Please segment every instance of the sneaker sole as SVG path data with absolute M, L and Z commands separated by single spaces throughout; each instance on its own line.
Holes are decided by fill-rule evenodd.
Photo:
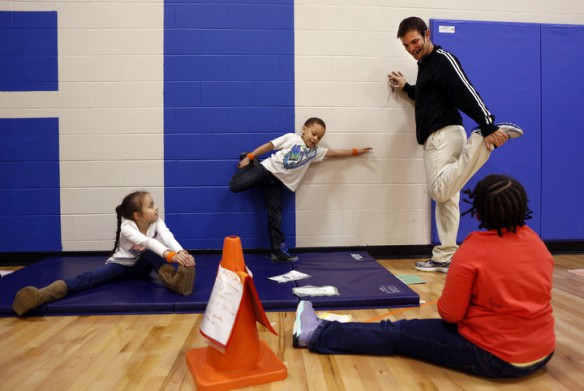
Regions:
M 27 286 L 19 291 L 16 295 L 13 304 L 13 310 L 20 316 L 24 314 L 37 307 L 38 305 L 37 303 L 39 299 L 39 293 L 37 288 L 32 286 Z
M 500 128 L 499 129 L 503 131 L 509 138 L 509 139 L 522 137 L 524 133 L 523 131 L 518 125 L 511 123 L 498 123 L 494 125 Z
M 522 129 L 517 125 L 512 123 L 505 122 L 501 123 L 494 124 L 507 135 L 509 139 L 522 137 L 524 133 Z M 471 134 L 476 133 L 482 136 L 482 134 L 479 126 L 475 126 L 471 131 Z
M 179 287 L 180 294 L 186 296 L 191 294 L 193 290 L 196 271 L 195 266 L 189 267 L 185 267 L 180 265 L 177 272 L 177 275 L 180 276 Z
M 427 268 L 415 266 L 416 270 L 426 272 L 432 272 L 436 271 L 444 273 L 447 273 L 449 268 L 447 267 L 431 267 Z

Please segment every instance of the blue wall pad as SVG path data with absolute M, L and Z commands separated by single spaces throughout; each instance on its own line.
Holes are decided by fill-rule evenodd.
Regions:
M 584 115 L 582 107 L 583 95 L 582 88 L 576 87 L 584 85 L 584 58 L 578 54 L 583 48 L 584 26 L 562 25 L 542 25 L 542 80 L 543 104 L 542 121 L 543 129 L 542 152 L 543 159 L 542 188 L 542 230 L 541 235 L 544 240 L 584 240 L 584 205 L 581 201 L 581 197 L 584 192 L 581 161 L 584 149 L 579 141 Z
M 57 30 L 58 24 L 56 11 L 40 12 L 0 11 L 0 91 L 53 91 L 58 90 L 58 47 Z
M 529 198 L 529 206 L 535 213 L 528 223 L 536 232 L 541 233 L 541 196 L 542 140 L 541 109 L 540 28 L 538 24 L 448 20 L 431 20 L 432 41 L 457 56 L 469 78 L 498 122 L 514 122 L 521 126 L 526 133 L 522 138 L 510 141 L 501 148 L 494 151 L 489 160 L 468 183 L 466 187 L 473 188 L 479 180 L 492 173 L 507 174 L 519 180 L 524 186 Z M 478 229 L 478 221 L 469 215 L 462 217 L 457 241 L 462 241 L 470 232 Z M 469 118 L 463 115 L 464 125 L 468 133 L 477 125 Z M 438 242 L 435 224 L 432 230 L 432 243 Z M 461 201 L 461 211 L 468 209 L 469 205 Z M 550 94 L 550 99 L 555 99 L 563 94 Z M 558 56 L 554 60 L 566 57 Z M 575 171 L 577 166 L 571 166 Z
M 269 311 L 294 311 L 299 301 L 291 290 L 300 282 L 304 285 L 330 284 L 338 288 L 342 296 L 314 298 L 316 308 L 357 308 L 415 306 L 419 305 L 419 296 L 381 266 L 367 253 L 359 252 L 360 260 L 355 260 L 351 253 L 316 253 L 302 254 L 302 260 L 294 264 L 271 261 L 267 255 L 245 254 L 245 263 L 252 272 L 255 285 L 264 308 Z M 71 295 L 30 312 L 30 316 L 50 315 L 144 314 L 149 313 L 200 313 L 204 311 L 214 284 L 221 255 L 197 255 L 197 270 L 194 292 L 188 296 L 180 296 L 166 289 L 154 275 L 152 280 L 127 280 L 111 283 L 89 291 Z M 17 291 L 25 286 L 31 285 L 39 287 L 45 286 L 58 279 L 69 278 L 101 266 L 106 258 L 101 256 L 82 257 L 51 257 L 4 277 L 0 281 L 0 316 L 16 316 L 12 309 L 12 302 Z M 280 284 L 267 278 L 289 272 L 292 268 L 312 274 L 310 279 Z
M 297 281 L 297 286 L 304 286 L 308 285 L 319 286 L 331 285 L 337 287 L 340 296 L 322 297 L 313 297 L 307 298 L 319 309 L 355 308 L 411 307 L 419 305 L 419 295 L 388 271 L 366 252 L 333 252 L 331 253 L 315 253 L 301 254 L 301 261 L 293 264 L 294 269 L 312 276 L 311 278 Z
M 3 222 L 0 228 L 0 252 L 37 251 L 35 252 L 61 251 L 60 181 L 59 162 L 59 118 L 26 118 L 4 119 L 0 118 L 0 179 L 0 217 Z
M 164 11 L 164 132 L 165 217 L 168 225 L 174 227 L 173 232 L 182 245 L 191 249 L 221 249 L 225 236 L 237 234 L 247 248 L 269 248 L 266 213 L 261 188 L 233 195 L 228 187 L 240 153 L 250 151 L 282 134 L 294 131 L 294 0 L 247 1 L 227 0 L 219 2 L 189 2 L 165 0 Z M 284 190 L 283 213 L 283 228 L 290 248 L 295 246 L 295 199 L 292 193 Z

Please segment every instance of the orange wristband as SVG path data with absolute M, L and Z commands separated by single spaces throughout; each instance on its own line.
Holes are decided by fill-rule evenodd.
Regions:
M 248 153 L 247 156 L 250 161 L 252 161 L 256 158 L 255 157 L 252 153 Z
M 357 148 L 353 148 L 353 155 L 354 157 L 358 155 L 358 151 Z
M 167 262 L 171 263 L 172 262 L 172 258 L 173 258 L 175 254 L 176 256 L 176 252 L 170 251 L 169 252 L 166 256 L 166 258 Z

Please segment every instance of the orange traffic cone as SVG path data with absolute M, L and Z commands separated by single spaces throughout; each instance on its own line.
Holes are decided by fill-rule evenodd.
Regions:
M 211 344 L 205 348 L 193 349 L 187 352 L 187 364 L 198 390 L 226 390 L 282 380 L 287 377 L 287 368 L 265 342 L 260 340 L 258 335 L 256 321 L 260 321 L 273 333 L 277 335 L 268 321 L 252 280 L 246 270 L 240 238 L 235 236 L 225 237 L 221 263 L 222 267 L 236 273 L 244 284 L 243 294 L 228 343 L 224 350 L 219 350 Z

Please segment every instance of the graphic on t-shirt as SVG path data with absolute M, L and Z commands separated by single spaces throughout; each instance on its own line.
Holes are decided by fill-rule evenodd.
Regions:
M 316 148 L 307 148 L 303 145 L 294 145 L 290 150 L 284 157 L 283 164 L 286 169 L 292 169 L 297 168 L 307 163 L 315 157 L 317 152 Z

